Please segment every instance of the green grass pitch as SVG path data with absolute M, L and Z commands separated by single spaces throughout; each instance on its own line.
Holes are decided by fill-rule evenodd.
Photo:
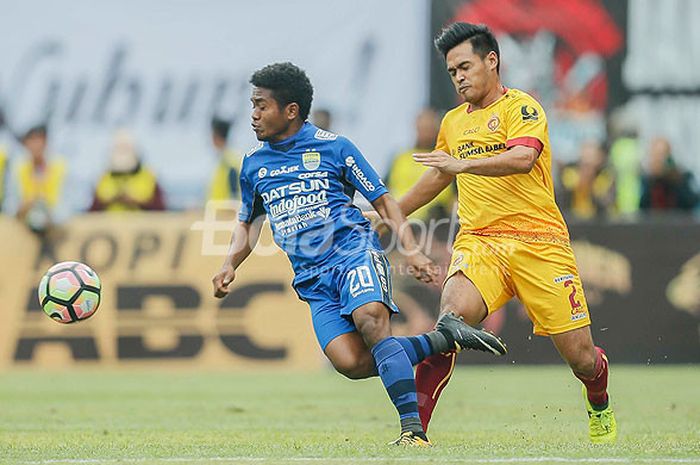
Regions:
M 619 443 L 613 446 L 591 446 L 587 440 L 587 420 L 578 384 L 565 366 L 539 367 L 463 367 L 457 370 L 435 413 L 429 434 L 436 447 L 429 449 L 402 449 L 385 445 L 399 433 L 395 413 L 378 379 L 354 382 L 329 371 L 311 374 L 279 372 L 237 373 L 201 373 L 170 371 L 83 371 L 54 373 L 14 370 L 0 374 L 0 464 L 197 464 L 356 464 L 559 463 L 700 463 L 700 366 L 665 367 L 612 365 L 611 394 L 619 425 Z

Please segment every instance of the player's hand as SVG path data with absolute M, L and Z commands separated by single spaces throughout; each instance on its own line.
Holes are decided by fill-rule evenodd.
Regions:
M 372 227 L 379 236 L 381 236 L 390 230 L 389 228 L 380 215 L 375 211 L 363 211 L 362 214 L 365 218 L 370 221 Z
M 416 162 L 428 167 L 433 167 L 444 173 L 452 175 L 456 175 L 464 172 L 464 162 L 453 157 L 445 152 L 440 150 L 438 150 L 428 153 L 414 153 L 413 157 Z
M 419 280 L 425 283 L 437 283 L 438 268 L 431 259 L 426 256 L 421 252 L 417 252 L 406 256 L 407 263 L 409 268 L 408 269 L 409 273 Z
M 232 265 L 226 264 L 221 269 L 213 278 L 212 280 L 214 288 L 214 296 L 218 298 L 222 298 L 228 295 L 229 291 L 228 286 L 234 281 L 235 277 L 235 271 Z

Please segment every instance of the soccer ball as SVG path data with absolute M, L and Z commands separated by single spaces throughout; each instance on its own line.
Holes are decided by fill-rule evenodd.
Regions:
M 39 301 L 44 312 L 55 321 L 66 324 L 84 320 L 93 315 L 99 306 L 101 289 L 101 282 L 97 274 L 89 267 L 83 263 L 67 261 L 56 264 L 49 269 L 41 280 L 38 290 Z

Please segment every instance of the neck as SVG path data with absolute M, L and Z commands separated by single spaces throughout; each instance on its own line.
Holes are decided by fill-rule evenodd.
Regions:
M 32 162 L 34 167 L 37 168 L 43 168 L 45 165 L 45 158 L 42 156 L 38 156 L 40 157 L 32 157 Z
M 499 79 L 495 83 L 489 89 L 480 100 L 474 103 L 470 102 L 471 108 L 475 110 L 480 109 L 487 107 L 493 103 L 500 98 L 503 94 L 503 87 Z
M 269 142 L 274 144 L 289 138 L 298 133 L 303 126 L 304 122 L 299 120 L 300 119 L 295 119 L 289 126 L 286 130 L 272 137 Z

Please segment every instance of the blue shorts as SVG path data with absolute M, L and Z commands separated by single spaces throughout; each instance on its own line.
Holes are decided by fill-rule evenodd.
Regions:
M 390 265 L 382 251 L 369 249 L 344 258 L 332 267 L 318 275 L 294 285 L 296 291 L 301 299 L 309 304 L 315 333 L 320 346 L 324 350 L 330 341 L 343 334 L 356 331 L 351 315 L 354 310 L 370 302 L 381 302 L 393 313 L 399 313 L 398 307 L 394 304 L 391 293 L 391 282 Z

